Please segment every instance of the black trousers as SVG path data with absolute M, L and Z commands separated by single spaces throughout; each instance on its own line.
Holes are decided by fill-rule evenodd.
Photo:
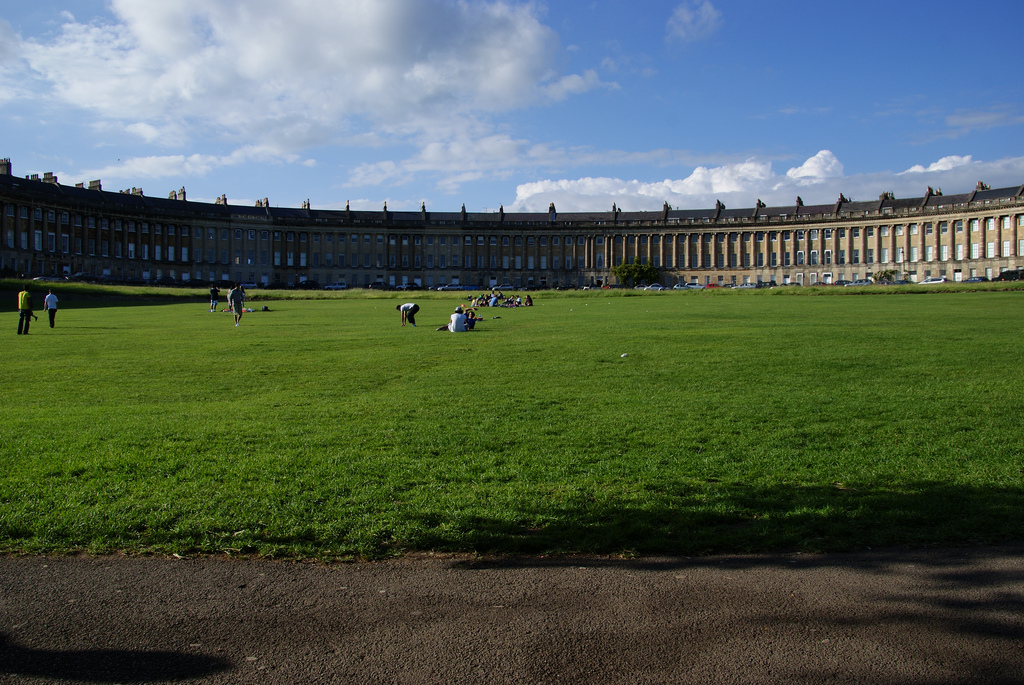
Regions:
M 411 309 L 407 311 L 406 315 L 406 319 L 409 324 L 415 325 L 415 318 L 414 320 L 415 315 L 419 310 L 418 305 L 414 305 Z
M 32 315 L 32 311 L 24 309 L 19 311 L 20 314 L 17 334 L 28 334 Z
M 55 324 L 56 308 L 50 308 L 47 310 L 49 318 L 49 326 L 54 329 Z

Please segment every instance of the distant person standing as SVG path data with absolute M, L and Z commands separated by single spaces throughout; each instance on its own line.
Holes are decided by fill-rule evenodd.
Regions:
M 210 288 L 210 311 L 215 312 L 219 303 L 220 289 L 215 286 Z
M 396 306 L 396 308 L 401 314 L 402 326 L 405 326 L 407 322 L 414 327 L 416 326 L 414 316 L 420 309 L 418 305 L 414 303 L 408 303 Z
M 19 322 L 17 334 L 28 334 L 32 316 L 33 316 L 31 294 L 28 290 L 28 286 L 26 286 L 18 295 Z
M 49 318 L 49 324 L 50 328 L 55 328 L 55 315 L 56 317 L 58 298 L 52 292 L 52 290 L 48 290 L 48 294 L 44 297 L 44 309 L 47 313 Z
M 240 285 L 236 285 L 229 293 L 229 298 L 234 314 L 235 326 L 239 326 L 242 315 L 244 312 L 244 290 L 242 290 Z

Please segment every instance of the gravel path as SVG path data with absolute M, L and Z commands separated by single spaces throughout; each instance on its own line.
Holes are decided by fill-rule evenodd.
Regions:
M 1024 546 L 929 551 L 890 551 L 839 555 L 742 556 L 624 560 L 597 558 L 541 558 L 485 559 L 415 556 L 384 562 L 323 565 L 215 558 L 0 557 L 0 682 L 393 683 L 1024 683 Z

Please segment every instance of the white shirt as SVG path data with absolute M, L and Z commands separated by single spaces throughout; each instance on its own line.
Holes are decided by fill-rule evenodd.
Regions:
M 44 301 L 44 309 L 56 309 L 57 307 L 58 298 L 54 294 L 50 293 L 45 296 Z
M 466 316 L 461 313 L 453 313 L 451 317 L 451 321 L 448 328 L 450 332 L 466 332 Z

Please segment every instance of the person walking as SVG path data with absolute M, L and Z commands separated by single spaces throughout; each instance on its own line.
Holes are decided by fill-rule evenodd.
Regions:
M 210 312 L 216 312 L 219 303 L 220 289 L 216 286 L 210 287 Z
M 28 334 L 31 321 L 33 315 L 31 294 L 26 286 L 18 295 L 19 322 L 17 334 Z
M 229 293 L 229 298 L 234 314 L 235 326 L 239 326 L 242 315 L 244 312 L 244 290 L 242 290 L 240 285 L 236 285 Z
M 414 303 L 407 303 L 396 306 L 396 308 L 401 314 L 401 325 L 405 326 L 407 322 L 414 327 L 416 327 L 415 320 L 415 315 L 420 309 L 418 305 Z
M 57 308 L 58 299 L 50 289 L 44 299 L 44 309 L 47 313 L 49 318 L 49 324 L 50 328 L 55 328 L 55 319 Z

